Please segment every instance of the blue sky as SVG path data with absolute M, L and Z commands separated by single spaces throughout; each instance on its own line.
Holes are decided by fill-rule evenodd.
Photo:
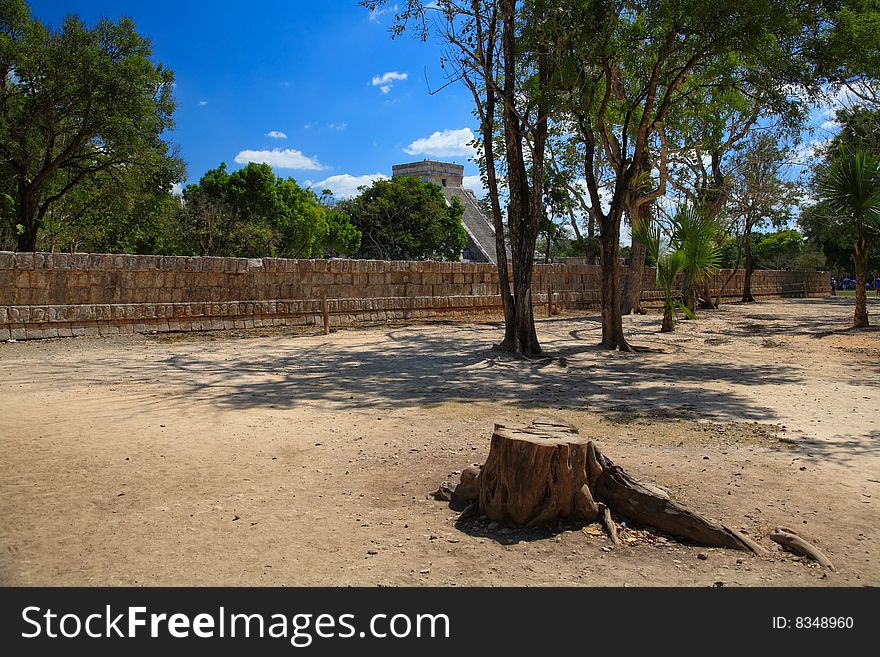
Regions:
M 429 158 L 465 164 L 465 175 L 479 174 L 465 142 L 476 127 L 467 90 L 455 84 L 432 96 L 425 79 L 435 89 L 444 83 L 439 47 L 405 34 L 393 41 L 388 32 L 391 14 L 373 15 L 352 0 L 256 0 L 252 2 L 217 0 L 210 2 L 151 0 L 29 0 L 34 16 L 55 27 L 65 15 L 74 13 L 90 24 L 100 18 L 132 17 L 139 33 L 151 39 L 155 61 L 175 71 L 176 129 L 171 136 L 187 163 L 188 182 L 196 182 L 205 171 L 224 162 L 233 170 L 250 160 L 270 162 L 278 175 L 295 178 L 300 184 L 323 183 L 342 196 L 379 175 L 391 176 L 391 165 Z
M 89 24 L 102 17 L 131 16 L 139 32 L 152 40 L 155 60 L 176 72 L 176 129 L 170 137 L 178 145 L 187 164 L 188 182 L 196 182 L 205 171 L 224 162 L 233 170 L 252 160 L 271 163 L 277 174 L 320 189 L 329 188 L 340 198 L 357 193 L 357 187 L 390 173 L 393 164 L 430 158 L 465 164 L 466 186 L 479 190 L 478 169 L 467 144 L 477 126 L 471 111 L 472 101 L 466 89 L 455 83 L 433 95 L 428 91 L 445 85 L 438 44 L 421 42 L 410 33 L 392 40 L 388 31 L 393 11 L 373 15 L 352 0 L 171 1 L 166 0 L 29 0 L 35 17 L 56 27 L 66 14 L 75 13 Z M 813 132 L 804 134 L 797 160 L 809 164 L 812 149 L 836 132 L 832 110 L 816 107 L 810 122 Z M 804 168 L 795 164 L 790 174 L 795 178 Z M 846 93 L 837 96 L 845 103 Z

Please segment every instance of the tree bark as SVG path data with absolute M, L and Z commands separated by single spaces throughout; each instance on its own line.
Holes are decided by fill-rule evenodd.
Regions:
M 853 259 L 856 271 L 855 307 L 854 311 L 853 326 L 859 328 L 868 327 L 869 323 L 867 309 L 867 301 L 866 282 L 869 250 L 867 240 L 864 236 L 859 236 L 854 245 Z
M 778 527 L 771 532 L 769 536 L 771 540 L 777 543 L 787 550 L 796 554 L 807 557 L 817 562 L 824 567 L 834 570 L 833 564 L 827 556 L 817 547 L 804 539 L 793 531 L 784 527 Z
M 640 303 L 642 288 L 642 283 L 645 267 L 645 245 L 633 238 L 632 242 L 627 276 L 623 286 L 622 297 L 622 314 L 643 313 Z
M 743 292 L 741 302 L 755 302 L 751 287 L 752 276 L 754 269 L 754 260 L 751 245 L 750 230 L 746 230 L 744 234 L 744 252 L 745 266 Z
M 615 222 L 613 207 L 608 216 L 602 218 L 600 228 L 602 299 L 602 339 L 600 346 L 611 349 L 618 349 L 622 351 L 634 351 L 624 337 L 622 324 L 621 301 L 622 292 L 620 282 L 619 253 L 619 218 Z
M 588 440 L 581 437 L 569 427 L 547 423 L 521 428 L 510 428 L 497 425 L 493 434 L 489 454 L 479 476 L 479 502 L 482 512 L 490 519 L 525 527 L 549 525 L 559 520 L 594 522 L 600 514 L 588 486 L 586 469 Z
M 661 332 L 672 332 L 674 329 L 674 323 L 675 319 L 674 317 L 672 308 L 664 306 L 664 310 L 661 327 Z
M 645 245 L 633 238 L 631 242 L 631 254 L 622 296 L 622 314 L 643 313 L 640 303 L 645 265 L 646 252 Z M 651 203 L 643 202 L 636 206 L 630 214 L 633 234 L 635 234 L 640 226 L 646 222 L 650 222 L 652 218 Z M 639 163 L 639 175 L 651 172 L 651 161 L 647 150 L 645 150 Z
M 25 230 L 18 235 L 17 242 L 17 251 L 22 252 L 32 252 L 36 250 L 39 228 L 39 222 L 37 218 L 37 208 L 32 195 L 27 186 L 23 184 L 19 184 L 17 194 L 16 213 L 17 223 L 21 225 Z

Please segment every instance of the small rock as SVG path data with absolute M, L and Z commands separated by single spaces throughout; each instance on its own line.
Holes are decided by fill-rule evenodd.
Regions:
M 424 575 L 430 573 L 430 569 L 423 569 L 419 571 L 419 573 Z
M 368 555 L 377 555 L 378 553 L 378 551 L 374 549 L 369 549 L 367 552 Z
M 697 558 L 704 561 L 708 559 L 708 554 L 705 552 L 701 552 L 697 554 Z

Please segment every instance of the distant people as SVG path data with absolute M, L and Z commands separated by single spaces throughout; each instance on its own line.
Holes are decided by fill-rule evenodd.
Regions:
M 837 281 L 833 276 L 831 279 L 831 294 L 832 296 L 836 296 Z
M 880 277 L 875 278 L 875 295 L 876 297 L 880 297 Z

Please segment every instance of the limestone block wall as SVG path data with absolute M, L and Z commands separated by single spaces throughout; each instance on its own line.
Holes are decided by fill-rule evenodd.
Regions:
M 0 252 L 0 340 L 144 332 L 187 331 L 321 323 L 324 300 L 332 325 L 499 310 L 496 268 L 491 264 L 435 262 L 399 262 L 356 260 L 305 260 Z M 553 290 L 555 303 L 570 308 L 594 306 L 599 298 L 600 267 L 585 265 L 537 265 L 535 271 L 535 303 L 546 303 L 548 290 Z M 753 286 L 756 295 L 822 296 L 830 290 L 829 273 L 756 271 Z M 645 300 L 654 298 L 652 270 L 645 275 Z M 729 288 L 733 294 L 742 282 L 733 281 Z

